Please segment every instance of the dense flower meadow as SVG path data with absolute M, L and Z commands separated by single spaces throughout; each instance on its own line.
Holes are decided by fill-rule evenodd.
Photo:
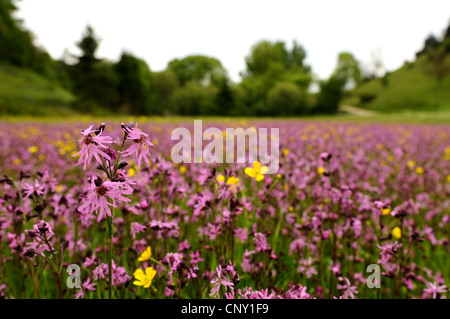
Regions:
M 7 298 L 269 298 L 285 299 L 334 298 L 448 298 L 450 281 L 450 127 L 446 126 L 293 121 L 226 121 L 207 124 L 224 130 L 228 127 L 279 127 L 280 168 L 275 175 L 265 174 L 266 166 L 259 162 L 243 164 L 175 164 L 171 159 L 171 149 L 176 142 L 169 139 L 175 127 L 192 128 L 192 122 L 184 122 L 96 123 L 0 123 L 0 297 Z M 68 265 L 78 265 L 81 286 L 70 287 L 67 280 L 76 283 L 75 269 Z M 370 264 L 380 267 L 380 282 L 367 269 Z

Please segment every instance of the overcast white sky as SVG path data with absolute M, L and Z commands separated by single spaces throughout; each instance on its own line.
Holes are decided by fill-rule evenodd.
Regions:
M 200 54 L 214 57 L 220 60 L 234 81 L 240 81 L 239 72 L 245 70 L 245 57 L 250 51 L 251 46 L 262 39 L 286 41 L 289 48 L 294 38 L 307 50 L 307 62 L 320 78 L 327 78 L 335 67 L 338 53 L 344 51 L 351 52 L 360 61 L 369 64 L 373 51 L 381 52 L 385 68 L 391 71 L 401 66 L 405 60 L 413 60 L 415 52 L 422 48 L 424 40 L 431 32 L 439 37 L 450 22 L 450 0 L 338 0 L 293 1 L 289 0 L 266 1 L 262 0 L 170 0 L 156 1 L 146 0 L 23 0 L 18 3 L 19 7 L 18 17 L 25 20 L 25 25 L 36 37 L 38 42 L 55 58 L 61 58 L 65 47 L 73 53 L 79 53 L 74 43 L 79 40 L 86 25 L 91 24 L 101 40 L 98 56 L 116 61 L 124 49 L 145 60 L 153 71 L 162 71 L 170 60 L 193 54 Z

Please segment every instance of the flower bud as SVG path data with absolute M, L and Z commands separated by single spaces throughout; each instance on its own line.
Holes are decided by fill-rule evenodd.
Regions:
M 128 162 L 121 162 L 118 167 L 118 169 L 122 169 L 126 167 L 128 164 Z

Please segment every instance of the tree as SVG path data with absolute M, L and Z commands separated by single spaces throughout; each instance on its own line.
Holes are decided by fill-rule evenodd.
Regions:
M 245 77 L 257 76 L 258 75 L 263 75 L 270 70 L 278 67 L 281 71 L 285 71 L 287 67 L 288 61 L 288 54 L 285 47 L 285 43 L 281 42 L 272 43 L 268 41 L 261 41 L 252 47 L 250 55 L 246 57 L 246 63 L 247 69 Z
M 246 63 L 247 69 L 243 77 L 248 77 L 267 74 L 266 73 L 275 68 L 279 69 L 282 72 L 292 71 L 306 73 L 310 73 L 310 68 L 304 65 L 304 61 L 306 57 L 306 53 L 302 47 L 294 40 L 292 51 L 287 50 L 284 42 L 279 41 L 274 43 L 267 41 L 261 41 L 253 46 L 250 53 L 246 58 Z
M 172 71 L 177 76 L 179 81 L 182 86 L 189 82 L 194 82 L 198 84 L 205 85 L 212 84 L 218 86 L 223 80 L 227 79 L 227 72 L 223 67 L 219 60 L 210 57 L 198 55 L 189 56 L 180 60 L 176 59 L 169 62 L 168 69 Z
M 165 115 L 174 114 L 175 110 L 172 103 L 172 96 L 176 90 L 180 87 L 179 81 L 177 77 L 174 72 L 169 70 L 162 71 L 164 72 L 153 73 L 153 85 L 151 89 L 151 103 L 153 107 L 155 114 Z
M 320 87 L 320 92 L 318 93 L 315 111 L 319 112 L 328 113 L 336 113 L 339 108 L 339 104 L 343 94 L 343 89 L 346 81 L 342 78 L 334 76 L 332 76 L 326 81 L 322 81 L 319 83 Z
M 439 47 L 427 53 L 426 60 L 423 66 L 423 69 L 425 73 L 436 77 L 438 83 L 442 83 L 443 78 L 449 74 L 450 74 L 450 57 L 446 52 L 445 47 Z
M 91 26 L 87 26 L 82 38 L 77 44 L 81 51 L 81 55 L 78 58 L 78 63 L 71 67 L 71 76 L 74 90 L 78 97 L 77 105 L 84 111 L 89 111 L 94 110 L 98 106 L 107 108 L 112 111 L 117 111 L 120 104 L 120 97 L 118 93 L 119 78 L 113 64 L 96 58 L 96 52 L 99 46 L 99 41 Z
M 285 43 L 280 41 L 276 42 L 264 41 L 260 41 L 253 46 L 250 53 L 246 58 L 246 71 L 242 74 L 243 79 L 239 86 L 239 96 L 245 100 L 238 103 L 246 105 L 246 113 L 250 112 L 255 115 L 266 115 L 270 114 L 274 115 L 283 110 L 283 105 L 279 105 L 273 110 L 274 103 L 268 101 L 268 93 L 279 83 L 290 83 L 298 87 L 294 90 L 292 85 L 282 84 L 271 94 L 272 98 L 277 95 L 282 95 L 283 89 L 290 90 L 289 93 L 300 91 L 304 96 L 312 80 L 309 67 L 304 64 L 306 53 L 302 47 L 294 41 L 291 51 L 287 49 Z
M 82 55 L 77 59 L 79 59 L 79 63 L 87 67 L 91 66 L 98 61 L 95 55 L 97 50 L 99 46 L 99 40 L 95 34 L 93 28 L 88 24 L 81 40 L 76 44 L 78 48 L 82 51 Z
M 339 53 L 337 67 L 332 75 L 343 80 L 344 84 L 344 88 L 349 89 L 356 87 L 354 86 L 359 86 L 362 82 L 362 77 L 361 72 L 358 61 L 354 58 L 352 54 L 347 52 Z
M 143 114 L 156 113 L 156 111 L 152 109 L 150 101 L 150 92 L 152 84 L 152 74 L 146 62 L 127 53 L 122 53 L 120 61 L 114 66 L 119 78 L 118 89 L 123 112 L 137 114 Z
M 416 53 L 416 57 L 419 57 L 439 47 L 440 45 L 440 43 L 438 39 L 433 35 L 429 35 L 425 41 L 424 44 L 424 48 L 420 51 Z
M 18 9 L 12 0 L 0 0 L 0 60 L 7 62 L 19 67 L 27 68 L 47 76 L 52 76 L 53 61 L 47 53 L 41 48 L 36 47 L 33 43 L 33 38 L 30 32 L 24 29 L 21 22 L 13 17 L 13 13 Z
M 185 86 L 176 90 L 172 96 L 172 104 L 174 108 L 174 113 L 182 115 L 206 115 L 217 114 L 217 107 L 214 100 L 218 90 L 213 86 L 206 86 L 198 84 L 194 82 L 188 82 Z
M 215 98 L 215 103 L 217 107 L 217 115 L 226 115 L 228 114 L 234 109 L 235 105 L 235 98 L 233 94 L 232 89 L 228 80 L 225 80 L 220 83 L 218 87 L 218 91 Z
M 267 94 L 268 111 L 269 115 L 274 115 L 289 116 L 293 115 L 304 114 L 308 112 L 308 110 L 306 106 L 305 95 L 302 91 L 298 86 L 291 82 L 278 82 Z

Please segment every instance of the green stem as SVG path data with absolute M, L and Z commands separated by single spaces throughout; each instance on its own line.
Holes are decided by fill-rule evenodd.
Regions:
M 28 261 L 28 265 L 30 269 L 32 278 L 33 288 L 33 293 L 34 299 L 40 298 L 40 294 L 39 292 L 37 283 L 36 279 L 37 279 L 34 271 L 34 267 L 31 261 Z
M 56 272 L 58 287 L 58 293 L 59 299 L 63 299 L 62 286 L 61 279 L 61 275 L 60 271 L 58 271 Z
M 109 299 L 112 299 L 112 249 L 113 229 L 114 225 L 113 227 L 112 217 L 108 216 L 107 217 L 107 226 L 108 246 L 108 274 L 109 278 L 108 289 L 108 293 Z

